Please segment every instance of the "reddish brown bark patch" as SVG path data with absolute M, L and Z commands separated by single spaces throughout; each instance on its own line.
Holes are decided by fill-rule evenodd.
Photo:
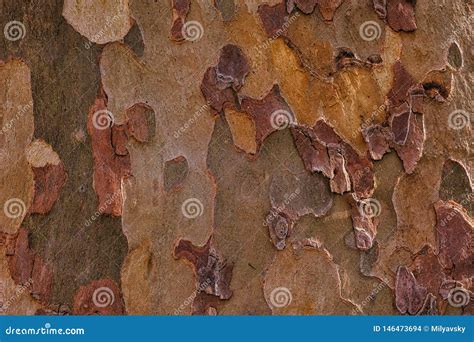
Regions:
M 335 148 L 335 152 L 338 152 L 340 156 L 335 154 L 331 163 L 334 170 L 334 174 L 340 175 L 338 184 L 337 188 L 343 189 L 348 188 L 346 184 L 347 180 L 346 174 L 348 174 L 351 182 L 351 189 L 359 199 L 370 197 L 374 190 L 375 186 L 373 165 L 367 156 L 360 156 L 349 144 L 342 140 L 332 127 L 327 124 L 324 120 L 319 120 L 313 129 L 317 138 L 331 150 Z M 341 163 L 340 155 L 344 158 L 344 163 Z
M 230 283 L 232 276 L 233 265 L 227 263 L 226 259 L 219 254 L 213 246 L 210 238 L 204 246 L 195 246 L 189 241 L 180 239 L 174 249 L 174 255 L 176 259 L 182 258 L 191 263 L 196 277 L 196 291 L 199 293 L 203 292 L 217 297 L 221 299 L 229 299 L 232 295 L 232 291 L 230 288 Z
M 266 4 L 260 5 L 258 9 L 258 13 L 263 24 L 263 26 L 268 36 L 268 37 L 279 36 L 285 31 L 285 27 L 289 19 L 285 3 L 283 0 L 282 2 L 273 6 Z
M 379 223 L 379 220 L 377 216 L 376 210 L 372 209 L 373 213 L 368 211 L 368 206 L 373 205 L 356 199 L 353 194 L 347 196 L 349 202 L 351 206 L 351 217 L 353 225 L 355 238 L 355 244 L 358 249 L 367 251 L 372 248 L 377 232 L 377 227 Z
M 287 9 L 288 13 L 291 13 L 295 7 L 296 7 L 304 13 L 307 14 L 311 14 L 314 10 L 318 1 L 319 0 L 288 0 L 287 3 Z
M 34 260 L 35 256 L 33 251 L 29 249 L 28 232 L 24 228 L 20 228 L 14 241 L 14 247 L 12 252 L 13 254 L 8 258 L 9 269 L 13 279 L 17 284 L 24 284 L 30 281 L 33 268 Z
M 172 0 L 172 19 L 171 36 L 171 40 L 178 41 L 183 41 L 184 39 L 182 32 L 184 23 L 185 23 L 186 17 L 190 9 L 191 0 Z
M 417 29 L 415 14 L 415 10 L 416 0 L 388 0 L 387 5 L 387 21 L 389 25 L 393 30 L 398 31 L 404 31 L 408 32 L 413 31 Z
M 305 166 L 305 169 L 311 172 L 322 172 L 326 177 L 331 178 L 333 177 L 333 170 L 330 163 L 330 160 L 326 146 L 318 141 L 313 130 L 302 126 L 296 126 L 291 128 L 292 135 L 298 152 L 302 159 Z
M 200 88 L 202 93 L 207 103 L 211 108 L 215 114 L 222 115 L 225 108 L 238 108 L 237 93 L 243 85 L 245 78 L 249 71 L 249 65 L 246 57 L 238 46 L 231 44 L 227 44 L 221 50 L 219 60 L 216 66 L 208 68 L 205 73 Z
M 388 95 L 389 107 L 388 106 L 389 118 L 383 123 L 365 128 L 362 132 L 365 140 L 368 144 L 370 154 L 373 159 L 378 160 L 382 158 L 385 153 L 394 148 L 403 163 L 404 168 L 407 173 L 412 173 L 423 153 L 425 134 L 423 118 L 423 99 L 425 96 L 425 89 L 419 84 L 415 83 L 414 79 L 406 70 L 399 60 L 393 67 L 394 75 L 393 85 Z
M 323 120 L 319 120 L 312 129 L 297 127 L 293 130 L 293 137 L 299 153 L 307 169 L 311 171 L 321 171 L 326 176 L 330 178 L 331 190 L 340 194 L 352 190 L 358 198 L 366 198 L 370 197 L 374 190 L 375 185 L 374 176 L 373 165 L 367 156 L 361 156 L 333 130 L 334 129 Z
M 351 190 L 351 183 L 347 168 L 347 162 L 344 157 L 343 152 L 339 145 L 335 144 L 329 144 L 327 148 L 330 159 L 330 164 L 332 168 L 332 172 L 333 176 L 330 180 L 331 190 L 336 193 L 342 194 Z
M 434 252 L 431 247 L 425 246 L 421 251 L 414 256 L 413 261 L 409 268 L 413 273 L 419 284 L 427 289 L 427 291 L 433 294 L 438 295 L 441 284 L 445 281 L 446 277 L 444 270 L 440 262 L 438 256 Z
M 390 142 L 393 140 L 393 136 L 389 127 L 381 125 L 371 125 L 363 130 L 362 132 L 364 139 L 367 143 L 370 154 L 373 160 L 381 160 L 384 154 L 390 151 Z
M 417 29 L 415 11 L 416 0 L 373 0 L 374 8 L 380 19 L 386 20 L 386 21 L 391 28 L 396 31 L 404 31 L 409 32 L 413 31 Z
M 43 167 L 31 167 L 34 175 L 34 197 L 33 202 L 29 210 L 30 213 L 45 214 L 50 211 L 59 197 L 62 189 L 67 179 L 67 175 L 65 171 L 64 164 L 61 162 L 57 165 L 48 164 Z
M 382 19 L 386 19 L 387 13 L 387 0 L 373 0 L 373 3 L 375 11 L 381 20 Z
M 249 71 L 249 67 L 247 59 L 240 48 L 236 45 L 228 44 L 222 48 L 218 62 L 216 66 L 208 68 L 204 75 L 201 85 L 201 91 L 206 101 L 216 114 L 222 114 L 225 108 L 237 108 L 237 96 L 236 92 L 243 86 L 245 78 Z
M 90 284 L 80 287 L 76 293 L 74 299 L 73 310 L 73 314 L 78 315 L 121 315 L 125 313 L 123 301 L 120 289 L 113 280 L 108 279 L 93 280 Z
M 295 117 L 293 113 L 283 97 L 280 95 L 280 89 L 278 85 L 274 85 L 267 95 L 261 99 L 256 99 L 248 97 L 243 97 L 241 101 L 241 110 L 249 115 L 255 123 L 256 129 L 257 152 L 259 150 L 264 140 L 272 133 L 278 130 L 284 129 L 292 125 L 295 121 Z
M 391 107 L 397 107 L 401 105 L 406 102 L 409 95 L 410 88 L 415 85 L 415 81 L 411 75 L 408 72 L 400 61 L 397 61 L 393 67 L 394 76 L 393 85 L 388 95 Z
M 306 14 L 312 14 L 317 4 L 319 6 L 319 10 L 324 20 L 329 21 L 333 19 L 336 9 L 342 4 L 343 0 L 287 0 L 287 10 L 290 14 L 296 6 L 302 12 Z
M 30 292 L 33 297 L 42 303 L 48 303 L 51 294 L 53 282 L 53 274 L 51 268 L 44 262 L 42 258 L 38 255 L 30 248 L 28 238 L 28 233 L 24 228 L 20 228 L 16 236 L 7 236 L 7 252 L 8 264 L 11 275 L 16 284 L 25 286 Z
M 423 304 L 421 309 L 420 310 L 417 314 L 418 315 L 438 315 L 437 300 L 435 296 L 431 293 L 428 293 Z
M 424 287 L 419 285 L 412 272 L 404 266 L 399 266 L 397 273 L 395 287 L 395 301 L 397 309 L 403 314 L 407 313 L 411 315 L 417 314 L 422 308 L 428 291 Z
M 333 20 L 334 15 L 337 9 L 342 3 L 345 0 L 318 0 L 319 10 L 324 20 L 330 21 Z
M 249 71 L 249 67 L 247 59 L 240 48 L 237 45 L 229 44 L 223 47 L 221 51 L 219 60 L 216 69 L 217 85 L 219 89 L 223 90 L 230 87 L 237 92 L 243 86 L 245 77 L 246 77 Z
M 436 230 L 438 239 L 439 259 L 444 268 L 452 270 L 452 277 L 458 279 L 467 278 L 474 274 L 474 255 L 472 243 L 474 239 L 474 226 L 473 221 L 459 204 L 453 201 L 445 202 L 440 200 L 434 204 L 437 220 Z
M 106 98 L 97 98 L 94 104 L 90 109 L 88 119 L 88 131 L 92 140 L 92 147 L 94 163 L 93 185 L 99 200 L 98 209 L 100 213 L 110 214 L 116 216 L 121 216 L 122 212 L 122 201 L 121 184 L 122 178 L 129 176 L 131 171 L 130 157 L 126 147 L 127 138 L 126 131 L 126 127 L 120 126 L 116 126 L 113 122 L 113 114 L 107 111 L 107 107 Z M 101 115 L 104 120 L 111 121 L 109 126 L 106 122 L 99 122 Z
M 390 124 L 393 134 L 393 139 L 395 143 L 401 145 L 405 144 L 407 139 L 410 126 L 410 122 L 411 110 L 406 102 L 398 107 L 392 110 L 392 114 Z
M 37 255 L 35 255 L 31 278 L 32 280 L 32 284 L 31 293 L 34 298 L 44 303 L 48 303 L 51 295 L 53 283 L 53 273 L 50 267 Z
M 217 78 L 216 67 L 209 67 L 206 71 L 203 77 L 200 88 L 203 95 L 207 102 L 211 108 L 214 114 L 218 115 L 222 115 L 224 108 L 232 108 L 236 107 L 237 100 L 237 96 L 234 90 L 230 88 L 221 89 Z
M 401 145 L 394 145 L 395 150 L 402 161 L 405 171 L 409 174 L 413 172 L 415 168 L 417 163 L 421 157 L 423 153 L 423 149 L 425 137 L 425 133 L 423 121 L 423 117 L 421 115 L 411 114 L 410 117 L 409 128 L 408 133 L 405 144 Z

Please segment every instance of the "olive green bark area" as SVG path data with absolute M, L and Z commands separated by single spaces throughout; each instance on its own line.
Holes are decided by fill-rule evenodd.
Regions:
M 30 233 L 31 246 L 50 266 L 54 274 L 51 304 L 72 304 L 74 294 L 80 286 L 93 280 L 108 277 L 120 285 L 120 272 L 123 260 L 128 250 L 126 239 L 122 232 L 120 217 L 108 217 L 98 214 L 97 197 L 93 189 L 92 178 L 93 163 L 90 138 L 87 134 L 86 123 L 89 106 L 93 103 L 100 85 L 99 58 L 102 47 L 90 43 L 70 26 L 61 15 L 63 0 L 32 1 L 5 0 L 0 2 L 0 22 L 2 30 L 0 37 L 0 59 L 19 58 L 27 63 L 31 71 L 35 130 L 35 138 L 44 139 L 57 152 L 65 166 L 68 178 L 60 196 L 50 213 L 43 215 L 29 215 L 22 224 Z M 23 39 L 16 41 L 7 41 L 3 33 L 3 26 L 14 19 L 25 24 L 26 34 Z

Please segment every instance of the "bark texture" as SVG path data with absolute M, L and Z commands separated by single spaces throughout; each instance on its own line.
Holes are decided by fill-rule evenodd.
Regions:
M 215 0 L 102 0 L 0 0 L 0 204 L 0 313 L 6 314 L 250 315 L 469 314 L 474 311 L 474 235 L 472 102 L 473 42 L 472 1 L 384 0 Z

